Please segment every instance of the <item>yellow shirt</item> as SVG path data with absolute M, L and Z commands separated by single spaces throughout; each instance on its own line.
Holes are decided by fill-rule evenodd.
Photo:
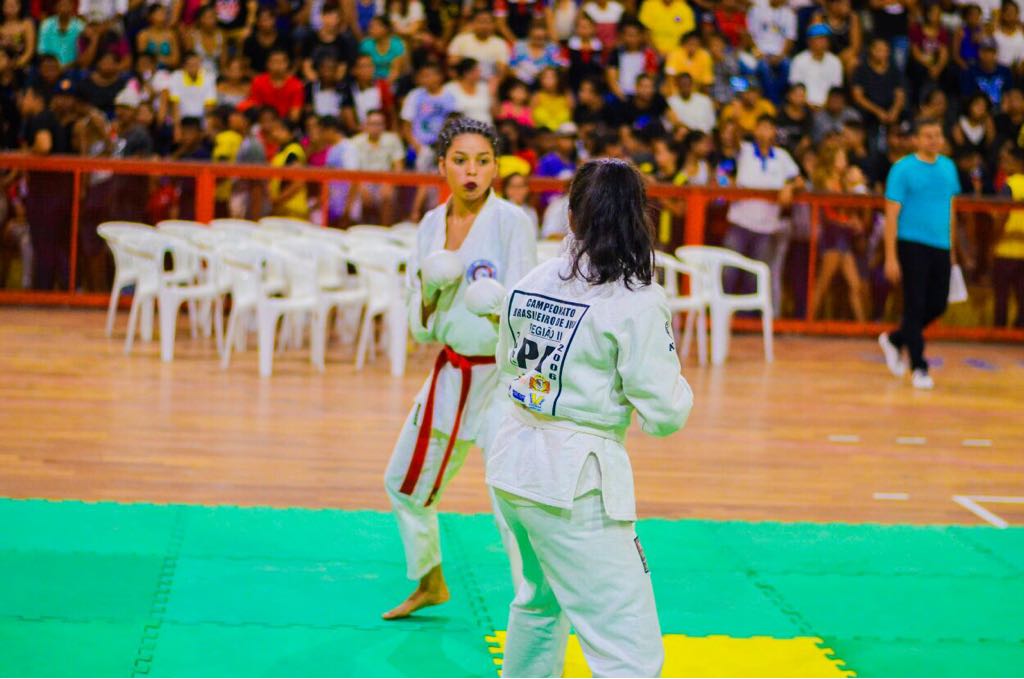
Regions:
M 713 83 L 713 61 L 709 52 L 700 47 L 691 58 L 683 47 L 677 47 L 668 54 L 665 64 L 665 73 L 672 76 L 684 73 L 690 74 L 698 88 L 709 86 Z
M 743 106 L 739 100 L 735 100 L 724 108 L 720 117 L 721 121 L 735 120 L 743 132 L 752 133 L 759 118 L 764 115 L 776 115 L 776 110 L 773 104 L 766 99 L 760 98 L 750 110 Z
M 995 257 L 1010 259 L 1024 259 L 1024 210 L 1014 210 L 1009 213 L 1003 234 L 995 248 Z M 1010 189 L 1014 201 L 1024 201 L 1024 174 L 1014 174 L 1007 178 L 1007 185 Z
M 504 179 L 513 174 L 519 174 L 525 177 L 529 177 L 531 173 L 531 168 L 529 162 L 517 156 L 511 155 L 503 155 L 498 157 L 499 177 Z
M 283 204 L 274 208 L 275 216 L 286 216 L 304 219 L 308 218 L 308 196 L 305 182 L 301 182 L 301 189 Z M 306 155 L 301 145 L 293 141 L 285 145 L 271 160 L 271 167 L 285 167 L 290 165 L 303 166 L 306 161 Z M 282 192 L 282 182 L 279 178 L 269 182 L 270 197 L 275 200 Z
M 639 21 L 650 30 L 654 48 L 660 53 L 664 55 L 679 45 L 680 38 L 685 34 L 695 30 L 696 24 L 693 11 L 689 4 L 683 0 L 672 0 L 667 6 L 663 0 L 644 0 L 639 13 Z
M 232 130 L 225 130 L 215 136 L 212 158 L 215 162 L 224 162 L 233 163 L 236 159 L 243 140 L 240 134 Z M 232 180 L 224 180 L 218 183 L 216 190 L 216 201 L 229 201 L 232 191 Z
M 667 209 L 662 209 L 659 214 L 658 239 L 661 244 L 666 245 L 671 241 L 672 229 L 673 214 Z M 684 186 L 689 179 L 685 171 L 679 171 L 674 177 L 672 181 L 672 186 Z
M 564 95 L 555 95 L 541 91 L 534 96 L 532 111 L 536 127 L 556 130 L 560 125 L 571 121 L 571 109 L 568 97 Z

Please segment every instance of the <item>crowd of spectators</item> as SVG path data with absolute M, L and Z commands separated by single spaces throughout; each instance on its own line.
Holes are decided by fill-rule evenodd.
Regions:
M 893 162 L 912 150 L 912 122 L 923 117 L 941 120 L 966 193 L 995 194 L 1007 191 L 1013 153 L 1024 141 L 1024 26 L 1014 0 L 426 0 L 111 0 L 3 0 L 0 21 L 0 147 L 48 154 L 181 159 L 394 171 L 432 169 L 437 161 L 432 146 L 447 117 L 460 114 L 496 123 L 503 140 L 501 174 L 547 236 L 565 228 L 564 207 L 557 194 L 530 198 L 519 176 L 568 177 L 582 160 L 603 155 L 630 158 L 653 180 L 678 185 L 745 186 L 780 190 L 779 200 L 711 206 L 707 237 L 772 265 L 779 309 L 805 314 L 808 213 L 790 200 L 795 190 L 879 193 Z M 845 281 L 849 299 L 830 312 L 862 319 L 883 315 L 888 290 L 877 273 L 878 219 L 869 211 L 833 211 L 826 215 L 813 313 L 818 313 L 833 279 Z M 5 178 L 4 240 L 35 249 L 34 286 L 48 289 L 60 284 L 66 252 L 46 245 L 66 232 L 70 200 L 31 200 L 70 192 L 66 176 L 38 172 Z M 111 205 L 139 220 L 191 216 L 195 186 L 188 180 L 151 180 L 92 175 L 82 202 L 82 220 L 98 222 Z M 1005 294 L 1019 282 L 1024 243 L 1000 246 L 1001 219 L 972 214 L 963 218 L 962 262 L 973 282 L 993 282 Z M 417 218 L 429 206 L 430 193 L 367 185 L 330 187 L 328 216 L 332 224 Z M 269 214 L 308 216 L 320 195 L 300 182 L 237 182 L 217 186 L 217 213 L 253 217 Z M 683 201 L 662 201 L 656 221 L 663 246 L 677 243 L 685 210 Z M 84 256 L 99 256 L 103 247 L 85 231 Z

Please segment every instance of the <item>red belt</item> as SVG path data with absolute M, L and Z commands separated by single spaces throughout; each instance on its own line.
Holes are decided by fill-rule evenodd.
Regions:
M 450 346 L 445 346 L 436 359 L 429 390 L 415 447 L 408 471 L 400 490 L 402 494 L 411 495 L 414 491 L 422 471 L 425 460 L 432 428 L 434 404 L 438 376 L 444 366 L 450 364 L 461 371 L 460 396 L 453 426 L 438 474 L 426 503 L 428 507 L 434 500 L 440 488 L 460 427 L 462 415 L 468 398 L 472 377 L 472 366 L 495 364 L 495 356 L 464 356 L 455 352 Z

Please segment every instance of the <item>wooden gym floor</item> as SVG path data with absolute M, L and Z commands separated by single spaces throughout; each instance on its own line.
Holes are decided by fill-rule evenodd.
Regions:
M 380 481 L 398 428 L 433 358 L 433 348 L 416 348 L 404 379 L 390 378 L 384 357 L 356 374 L 348 352 L 332 344 L 326 374 L 315 373 L 305 352 L 278 354 L 271 379 L 257 377 L 254 348 L 237 356 L 229 370 L 221 372 L 211 340 L 190 340 L 182 318 L 174 363 L 160 363 L 157 343 L 139 343 L 131 357 L 123 354 L 124 313 L 120 314 L 113 339 L 104 338 L 101 311 L 0 308 L 0 493 L 1 497 L 286 506 L 387 509 Z M 937 390 L 921 393 L 887 375 L 874 340 L 777 336 L 775 364 L 764 365 L 758 336 L 738 336 L 727 366 L 699 368 L 692 356 L 683 369 L 695 392 L 696 405 L 685 431 L 662 441 L 634 432 L 630 439 L 641 516 L 719 519 L 846 522 L 981 524 L 985 518 L 953 500 L 966 495 L 1011 525 L 1024 525 L 1024 504 L 991 502 L 985 498 L 1024 499 L 1024 346 L 936 343 L 929 348 Z M 465 512 L 489 511 L 479 455 L 473 455 L 442 501 L 442 510 Z

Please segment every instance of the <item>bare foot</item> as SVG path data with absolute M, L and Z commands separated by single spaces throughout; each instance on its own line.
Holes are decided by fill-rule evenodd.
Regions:
M 437 566 L 421 579 L 417 589 L 401 604 L 393 609 L 382 614 L 382 618 L 386 620 L 394 620 L 407 617 L 416 611 L 420 609 L 445 603 L 451 598 L 441 571 L 441 567 Z

